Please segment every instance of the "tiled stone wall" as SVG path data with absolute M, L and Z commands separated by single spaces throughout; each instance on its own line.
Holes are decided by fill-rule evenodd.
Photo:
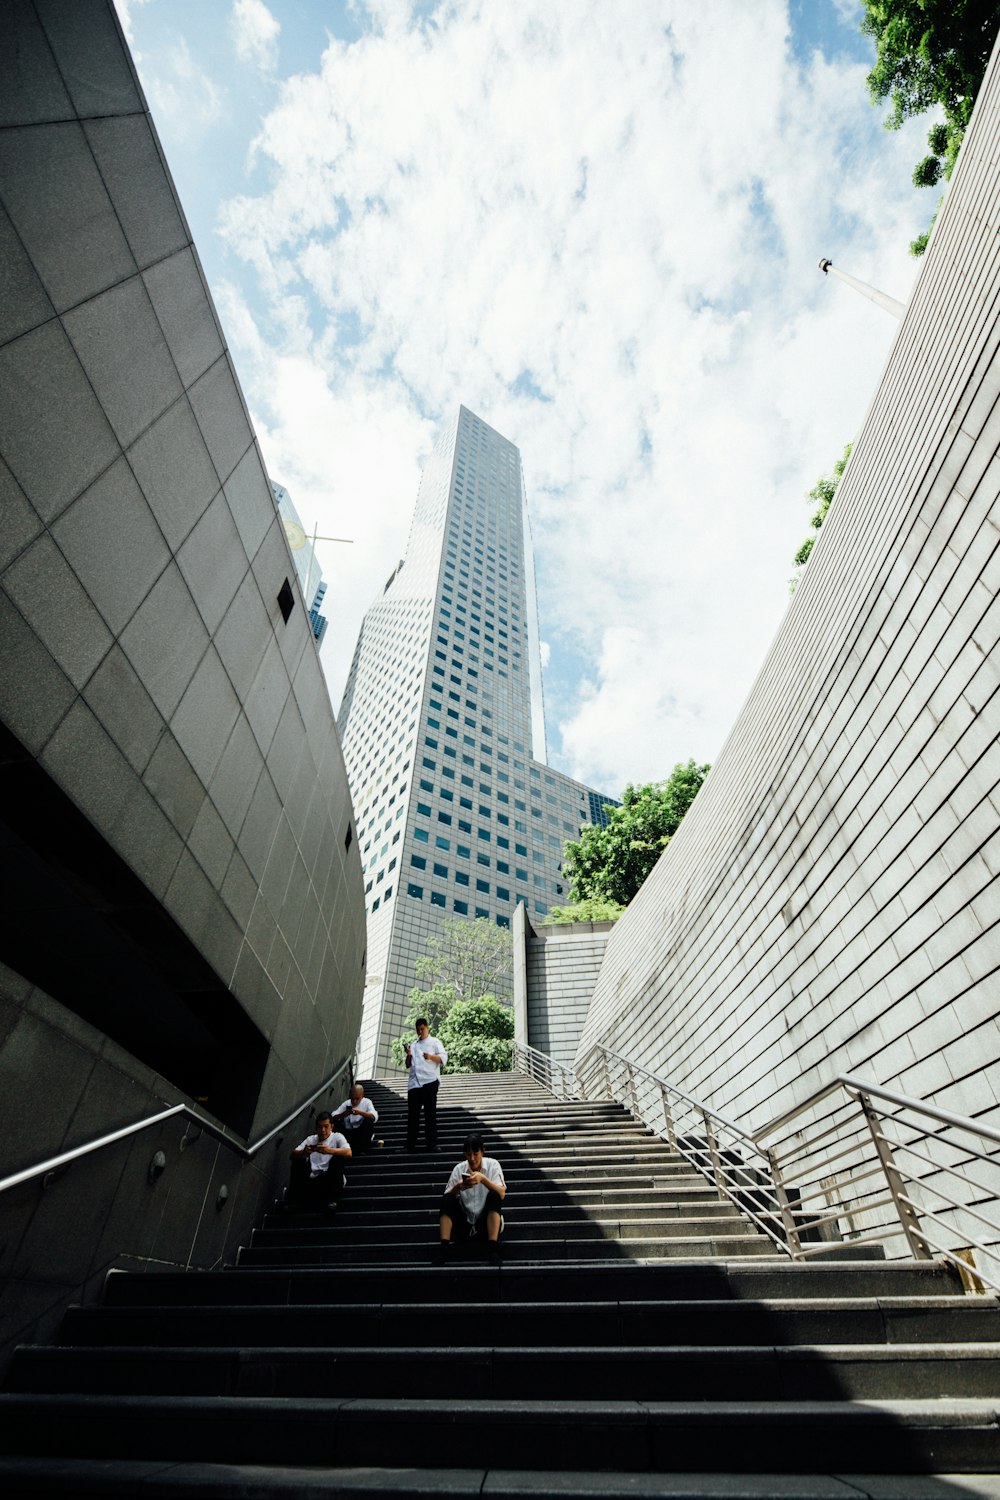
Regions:
M 1000 361 L 1000 258 L 1000 78 L 995 57 L 899 336 L 806 573 L 763 668 L 716 764 L 676 837 L 611 937 L 579 1053 L 604 1040 L 746 1124 L 759 1126 L 844 1070 L 995 1123 L 1000 1116 L 1000 606 Z M 817 349 L 817 400 L 822 400 L 822 352 Z
M 251 1134 L 278 1120 L 352 1052 L 360 1013 L 365 951 L 362 883 L 347 780 L 326 687 L 300 595 L 285 624 L 277 594 L 296 575 L 225 342 L 111 4 L 106 0 L 11 0 L 3 6 L 0 54 L 0 507 L 0 718 L 175 920 L 271 1046 Z M 0 995 L 3 1159 L 10 1170 L 145 1113 L 177 1091 L 9 970 Z M 56 1188 L 46 1197 L 35 1189 L 5 1246 L 3 1271 L 26 1288 L 23 1312 L 46 1305 L 46 1242 L 58 1220 Z M 211 1183 L 184 1169 L 193 1197 L 174 1194 L 171 1210 L 204 1227 L 208 1264 L 235 1233 L 234 1195 L 217 1215 Z M 126 1236 L 107 1235 L 62 1276 L 81 1282 L 121 1250 Z M 118 1209 L 118 1228 L 144 1215 L 135 1203 Z M 168 1229 L 189 1254 L 191 1221 Z M 146 1236 L 138 1253 L 160 1255 Z M 261 1165 L 270 1179 L 277 1156 Z
M 574 925 L 543 927 L 528 933 L 526 947 L 527 1043 L 567 1067 L 572 1066 L 613 923 L 579 923 Z

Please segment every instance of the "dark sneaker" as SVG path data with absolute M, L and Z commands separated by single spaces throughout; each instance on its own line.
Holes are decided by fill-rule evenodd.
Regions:
M 487 1256 L 489 1264 L 494 1265 L 498 1265 L 502 1264 L 503 1254 L 499 1241 L 490 1241 L 487 1250 Z
M 440 1241 L 435 1253 L 434 1260 L 434 1265 L 441 1267 L 451 1264 L 452 1255 L 454 1247 L 452 1241 Z

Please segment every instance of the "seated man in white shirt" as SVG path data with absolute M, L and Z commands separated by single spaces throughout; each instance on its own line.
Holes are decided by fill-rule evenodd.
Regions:
M 291 1153 L 292 1164 L 287 1205 L 294 1210 L 336 1212 L 346 1181 L 340 1161 L 351 1158 L 351 1148 L 344 1136 L 334 1131 L 331 1115 L 327 1111 L 316 1115 L 314 1134 L 308 1136 Z
M 469 1239 L 485 1234 L 489 1260 L 496 1265 L 500 1260 L 499 1240 L 503 1225 L 501 1207 L 507 1190 L 502 1169 L 495 1159 L 484 1157 L 482 1137 L 474 1134 L 467 1137 L 464 1143 L 465 1158 L 452 1169 L 440 1206 L 439 1228 L 440 1242 L 437 1260 L 438 1265 L 448 1264 L 456 1238 Z
M 332 1117 L 335 1127 L 343 1132 L 350 1144 L 353 1152 L 368 1152 L 373 1144 L 374 1129 L 379 1117 L 372 1102 L 366 1097 L 363 1084 L 355 1083 L 351 1089 L 350 1096 L 333 1113 Z M 376 1147 L 382 1147 L 385 1143 L 380 1139 L 374 1142 Z

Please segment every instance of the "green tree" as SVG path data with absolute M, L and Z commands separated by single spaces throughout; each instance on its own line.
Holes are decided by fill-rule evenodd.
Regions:
M 623 908 L 630 902 L 668 844 L 709 771 L 709 765 L 697 765 L 693 759 L 678 765 L 665 782 L 625 787 L 621 806 L 612 810 L 606 827 L 588 826 L 581 831 L 580 839 L 566 843 L 562 868 L 570 883 L 573 902 L 592 900 L 612 901 Z
M 817 531 L 821 528 L 825 520 L 840 480 L 846 468 L 853 444 L 847 444 L 841 458 L 835 463 L 831 474 L 820 478 L 808 494 L 808 499 L 816 506 L 809 524 Z M 806 538 L 793 558 L 793 562 L 798 571 L 790 582 L 790 592 L 794 593 L 817 538 L 813 535 Z
M 443 1024 L 456 999 L 454 987 L 448 984 L 436 984 L 425 990 L 415 987 L 410 990 L 408 996 L 408 1010 L 404 1026 L 404 1034 L 391 1041 L 391 1052 L 394 1063 L 400 1067 L 405 1065 L 405 1043 L 412 1040 L 415 1034 L 415 1024 L 418 1016 L 426 1019 L 432 1035 L 440 1036 Z
M 591 898 L 563 906 L 553 906 L 537 925 L 541 926 L 556 925 L 566 925 L 581 922 L 598 922 L 615 921 L 621 915 L 625 908 L 616 901 L 600 898 Z
M 888 129 L 899 129 L 904 121 L 933 107 L 940 107 L 945 119 L 934 124 L 927 139 L 931 151 L 914 168 L 913 179 L 916 186 L 933 186 L 951 174 L 1000 24 L 1000 0 L 863 0 L 862 32 L 874 39 L 877 60 L 867 79 L 872 98 L 877 104 L 889 100 L 891 108 L 885 123 Z M 911 254 L 923 254 L 930 229 L 910 244 Z
M 479 997 L 455 1002 L 442 1026 L 441 1038 L 448 1052 L 448 1073 L 509 1071 L 512 1062 L 511 1043 L 514 1033 L 513 1010 L 489 993 Z
M 417 958 L 415 968 L 420 984 L 409 991 L 404 1035 L 394 1039 L 391 1044 L 392 1058 L 399 1067 L 405 1063 L 404 1044 L 413 1038 L 416 1018 L 422 1016 L 426 1018 L 432 1034 L 444 1041 L 446 1021 L 454 1005 L 490 996 L 509 974 L 512 960 L 512 937 L 509 929 L 502 929 L 485 919 L 444 918 L 440 932 L 425 939 L 426 953 Z

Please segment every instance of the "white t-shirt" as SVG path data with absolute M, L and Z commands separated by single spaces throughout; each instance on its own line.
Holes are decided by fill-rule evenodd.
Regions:
M 474 1223 L 483 1211 L 490 1190 L 485 1184 L 477 1183 L 470 1188 L 462 1190 L 457 1194 L 469 1222 Z M 484 1156 L 478 1170 L 492 1182 L 505 1186 L 505 1180 L 501 1166 L 496 1160 Z M 464 1177 L 471 1170 L 467 1160 L 463 1159 L 453 1168 L 445 1190 L 447 1195 Z
M 334 1113 L 335 1117 L 335 1124 L 344 1130 L 352 1130 L 362 1123 L 358 1115 L 351 1112 L 356 1108 L 360 1110 L 371 1119 L 372 1123 L 377 1123 L 378 1114 L 370 1100 L 365 1096 L 356 1107 L 350 1099 L 343 1102 Z M 336 1118 L 342 1110 L 347 1111 L 341 1118 Z
M 438 1038 L 428 1035 L 424 1040 L 417 1039 L 410 1043 L 411 1051 L 411 1064 L 408 1070 L 408 1088 L 420 1087 L 440 1079 L 441 1065 L 427 1060 L 426 1053 L 440 1056 L 443 1064 L 447 1062 L 447 1051 Z
M 323 1152 L 311 1152 L 309 1157 L 310 1169 L 310 1177 L 315 1178 L 327 1170 L 335 1159 Z M 323 1144 L 336 1149 L 349 1149 L 349 1143 L 344 1136 L 334 1130 Z M 314 1146 L 320 1144 L 318 1135 L 313 1134 L 306 1137 L 297 1149 L 301 1150 L 308 1146 Z

